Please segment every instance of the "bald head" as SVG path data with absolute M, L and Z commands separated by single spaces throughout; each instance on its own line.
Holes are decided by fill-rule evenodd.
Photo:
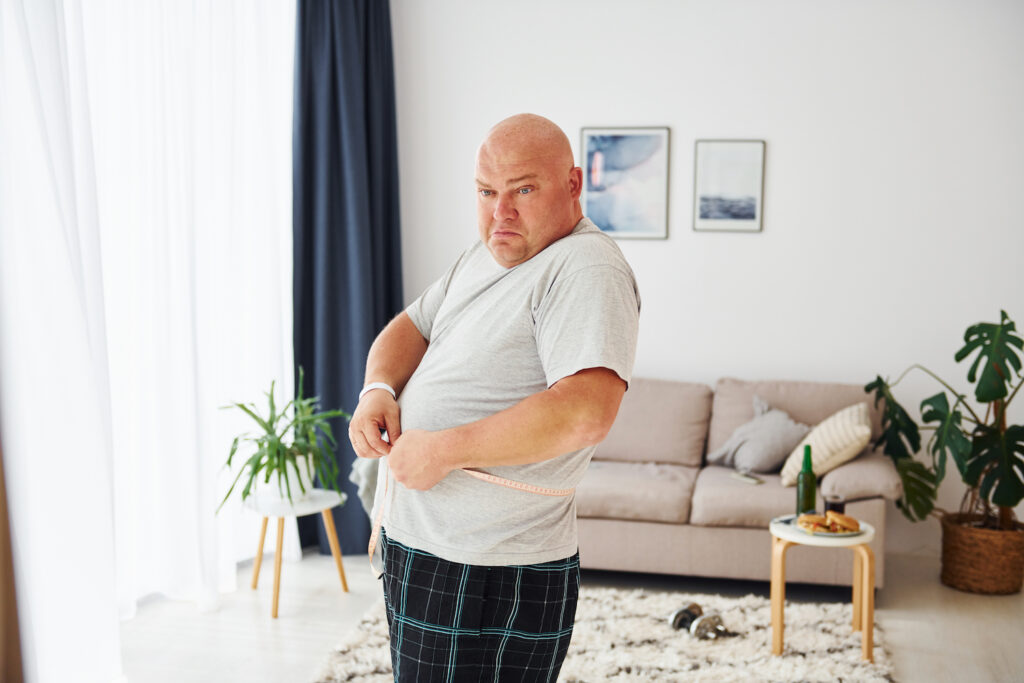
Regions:
M 478 150 L 476 164 L 478 225 L 482 239 L 497 262 L 505 267 L 512 267 L 531 258 L 552 243 L 568 235 L 582 218 L 579 198 L 582 190 L 582 170 L 575 166 L 571 146 L 565 133 L 549 119 L 533 114 L 520 114 L 503 120 L 492 128 Z
M 534 114 L 524 113 L 507 118 L 492 127 L 478 151 L 478 164 L 482 157 L 491 162 L 520 162 L 530 160 L 545 160 L 568 169 L 574 166 L 574 158 L 568 137 L 555 123 L 544 117 Z

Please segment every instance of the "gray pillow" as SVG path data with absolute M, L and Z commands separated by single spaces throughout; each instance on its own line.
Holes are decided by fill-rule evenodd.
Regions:
M 793 421 L 784 411 L 772 408 L 756 394 L 753 398 L 754 419 L 736 429 L 723 446 L 707 456 L 707 463 L 729 467 L 746 472 L 770 473 L 779 470 L 791 452 L 811 430 L 810 426 Z

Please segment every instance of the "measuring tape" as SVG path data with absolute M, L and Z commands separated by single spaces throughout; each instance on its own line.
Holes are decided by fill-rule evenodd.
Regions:
M 377 579 L 383 574 L 383 565 L 382 558 L 378 559 L 377 554 L 378 543 L 383 522 L 384 512 L 388 502 L 390 472 L 384 455 L 380 460 L 378 471 L 378 482 L 377 493 L 380 493 L 380 478 L 382 474 L 384 478 L 383 493 L 380 504 L 376 513 L 368 546 L 368 552 L 371 568 Z M 537 486 L 512 480 L 487 473 L 474 468 L 466 468 L 461 471 L 479 480 L 517 490 L 529 493 L 554 497 L 565 497 L 573 494 L 575 488 L 557 489 Z

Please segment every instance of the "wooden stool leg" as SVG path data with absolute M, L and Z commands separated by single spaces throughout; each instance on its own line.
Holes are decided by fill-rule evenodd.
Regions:
M 264 543 L 268 520 L 268 517 L 263 517 L 262 522 L 259 542 L 257 551 L 254 562 L 254 570 L 251 585 L 252 589 L 256 589 L 257 587 L 263 553 Z
M 863 592 L 862 588 L 863 576 L 863 559 L 859 553 L 853 547 L 853 572 L 852 595 L 852 630 L 857 631 L 861 629 L 862 615 L 862 600 Z
M 331 512 L 329 509 L 321 512 L 333 557 L 334 558 L 344 592 L 349 592 L 343 567 L 341 550 Z
M 860 557 L 862 567 L 861 572 L 862 650 L 862 658 L 867 661 L 873 661 L 873 636 L 875 569 L 875 560 L 873 552 L 868 545 L 863 544 L 854 547 Z
M 771 603 L 772 643 L 772 655 L 780 655 L 783 649 L 785 586 L 785 553 L 791 542 L 773 536 L 770 593 Z
M 284 517 L 278 517 L 276 545 L 274 575 L 274 581 L 272 605 L 272 617 L 277 619 L 278 613 L 278 603 L 282 556 L 284 525 Z

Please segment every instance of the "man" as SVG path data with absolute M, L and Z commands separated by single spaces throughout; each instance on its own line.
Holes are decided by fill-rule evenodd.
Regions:
M 480 242 L 467 250 L 445 274 L 384 329 L 372 345 L 367 361 L 366 384 L 350 424 L 350 439 L 360 458 L 385 457 L 394 484 L 385 502 L 382 540 L 385 593 L 395 680 L 555 680 L 571 638 L 579 581 L 575 509 L 571 490 L 581 479 L 594 449 L 611 427 L 632 371 L 640 306 L 634 275 L 614 242 L 583 217 L 579 201 L 583 178 L 565 134 L 549 120 L 524 113 L 494 126 L 478 150 L 476 164 L 477 206 Z M 498 482 L 475 479 L 468 470 L 481 470 L 501 478 Z

